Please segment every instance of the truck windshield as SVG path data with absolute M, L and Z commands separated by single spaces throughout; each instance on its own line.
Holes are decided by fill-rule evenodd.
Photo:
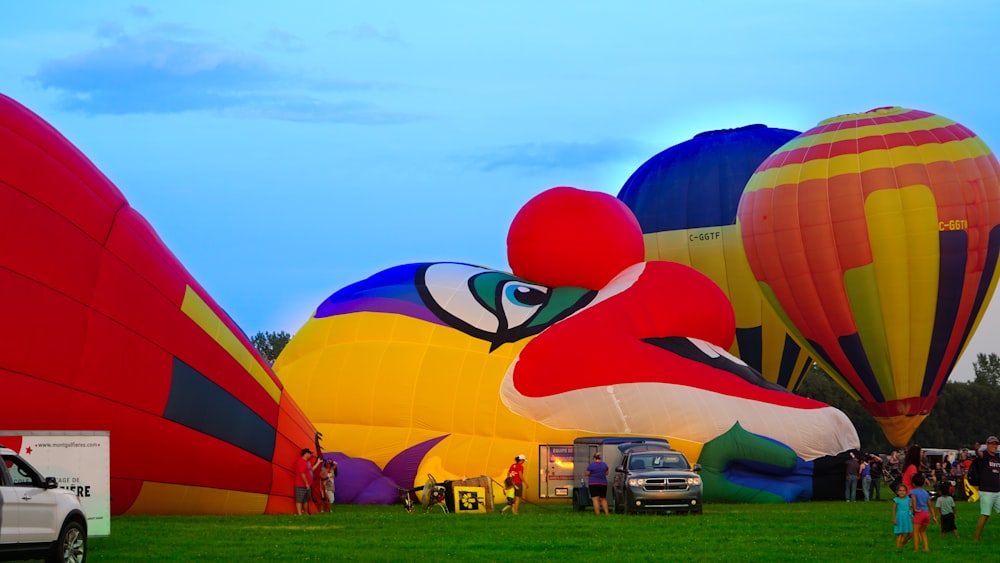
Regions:
M 658 453 L 656 454 L 647 454 L 633 455 L 629 462 L 629 469 L 636 470 L 665 469 L 689 469 L 689 465 L 686 459 L 682 454 L 676 453 L 666 454 Z

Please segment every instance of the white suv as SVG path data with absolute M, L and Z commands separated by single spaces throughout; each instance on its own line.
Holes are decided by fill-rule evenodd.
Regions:
M 86 555 L 87 525 L 85 514 L 77 495 L 70 491 L 58 488 L 54 477 L 43 478 L 31 465 L 12 450 L 0 445 L 0 506 L 0 560 L 42 558 L 48 561 L 84 563 Z

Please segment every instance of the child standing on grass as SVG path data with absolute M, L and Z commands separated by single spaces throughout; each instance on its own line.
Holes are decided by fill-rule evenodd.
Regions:
M 912 477 L 913 489 L 909 491 L 910 503 L 910 507 L 913 513 L 913 531 L 915 551 L 918 551 L 922 539 L 925 552 L 930 552 L 926 530 L 932 518 L 937 523 L 936 515 L 932 514 L 929 509 L 929 505 L 930 495 L 923 487 L 925 481 L 922 474 L 918 473 Z
M 893 516 L 894 532 L 896 535 L 896 547 L 901 548 L 909 541 L 913 534 L 913 525 L 912 514 L 910 508 L 910 500 L 908 496 L 908 491 L 905 485 L 899 484 L 896 490 L 897 497 L 893 499 Z
M 506 506 L 502 507 L 501 514 L 503 514 L 514 505 L 515 491 L 513 481 L 510 477 L 506 477 L 504 485 L 504 491 L 506 498 Z
M 939 515 L 940 526 L 942 535 L 951 532 L 957 539 L 959 535 L 955 522 L 955 517 L 956 505 L 954 500 L 951 495 L 951 489 L 948 483 L 944 483 L 940 486 L 939 495 L 935 503 L 935 507 Z

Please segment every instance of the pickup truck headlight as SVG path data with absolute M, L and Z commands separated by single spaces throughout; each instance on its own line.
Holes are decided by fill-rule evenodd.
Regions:
M 701 485 L 701 478 L 699 477 L 689 477 L 687 480 L 688 485 L 691 486 Z
M 628 485 L 633 487 L 638 486 L 643 486 L 645 480 L 641 478 L 630 478 L 628 481 Z

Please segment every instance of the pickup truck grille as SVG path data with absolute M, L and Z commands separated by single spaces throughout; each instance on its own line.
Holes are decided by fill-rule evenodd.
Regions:
M 688 489 L 687 478 L 649 478 L 645 480 L 644 489 L 648 491 L 682 491 Z

